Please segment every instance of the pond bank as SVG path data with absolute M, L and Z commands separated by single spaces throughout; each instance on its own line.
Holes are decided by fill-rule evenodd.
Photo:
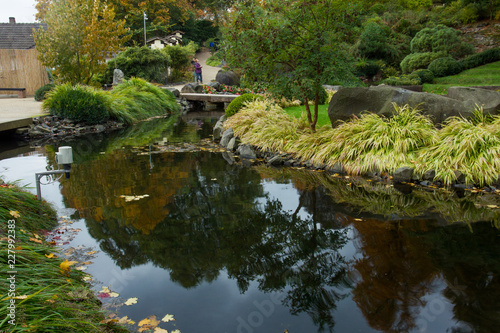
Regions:
M 113 323 L 104 323 L 105 315 L 100 303 L 85 280 L 85 274 L 72 268 L 76 261 L 63 260 L 59 249 L 55 245 L 55 240 L 60 239 L 62 235 L 53 235 L 51 242 L 46 241 L 46 236 L 52 233 L 48 231 L 54 228 L 63 220 L 57 220 L 56 213 L 48 203 L 37 200 L 35 196 L 12 184 L 5 184 L 0 178 L 0 216 L 3 222 L 0 226 L 0 234 L 6 235 L 0 239 L 0 253 L 5 262 L 10 279 L 2 279 L 0 287 L 5 293 L 0 296 L 2 300 L 0 327 L 1 331 L 36 331 L 65 332 L 69 329 L 73 332 L 127 332 L 125 328 L 118 326 Z

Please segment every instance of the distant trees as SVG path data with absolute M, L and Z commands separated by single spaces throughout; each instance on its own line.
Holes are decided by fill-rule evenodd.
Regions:
M 105 59 L 121 49 L 123 45 L 128 39 L 128 31 L 125 27 L 125 22 L 121 20 L 116 20 L 113 7 L 99 0 L 56 0 L 52 1 L 40 0 L 37 6 L 39 12 L 37 16 L 38 20 L 47 24 L 47 30 L 41 29 L 34 31 L 34 35 L 40 60 L 44 65 L 53 69 L 57 80 L 61 82 L 89 84 L 97 73 L 101 72 L 106 67 Z

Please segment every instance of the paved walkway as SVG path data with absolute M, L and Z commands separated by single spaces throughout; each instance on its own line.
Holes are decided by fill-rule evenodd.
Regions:
M 0 100 L 0 131 L 12 129 L 27 126 L 32 123 L 30 118 L 44 114 L 41 109 L 41 102 L 35 101 L 33 97 L 23 98 L 18 98 L 2 97 Z
M 215 79 L 218 72 L 221 68 L 217 67 L 214 67 L 206 65 L 206 60 L 211 56 L 210 52 L 206 51 L 203 51 L 198 53 L 197 52 L 196 56 L 199 60 L 200 63 L 202 67 L 202 75 L 203 83 L 205 84 L 209 83 Z M 180 91 L 185 84 L 181 84 L 183 85 L 180 85 L 172 86 Z

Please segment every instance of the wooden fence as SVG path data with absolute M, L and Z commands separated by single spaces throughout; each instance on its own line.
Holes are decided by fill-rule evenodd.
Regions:
M 45 68 L 37 58 L 37 51 L 34 49 L 23 50 L 11 49 L 0 49 L 0 88 L 26 88 L 26 94 L 29 96 L 33 96 L 36 90 L 42 86 L 49 83 L 47 72 Z

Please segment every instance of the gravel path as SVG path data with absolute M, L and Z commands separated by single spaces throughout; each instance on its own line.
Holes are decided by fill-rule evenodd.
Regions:
M 209 51 L 204 51 L 197 53 L 196 56 L 199 60 L 200 63 L 202 67 L 202 75 L 203 83 L 206 84 L 212 82 L 210 81 L 214 81 L 218 72 L 221 68 L 219 67 L 214 67 L 206 65 L 206 61 L 211 55 Z M 172 86 L 175 88 L 179 90 L 180 91 L 185 84 L 180 84 L 182 85 L 178 85 Z

